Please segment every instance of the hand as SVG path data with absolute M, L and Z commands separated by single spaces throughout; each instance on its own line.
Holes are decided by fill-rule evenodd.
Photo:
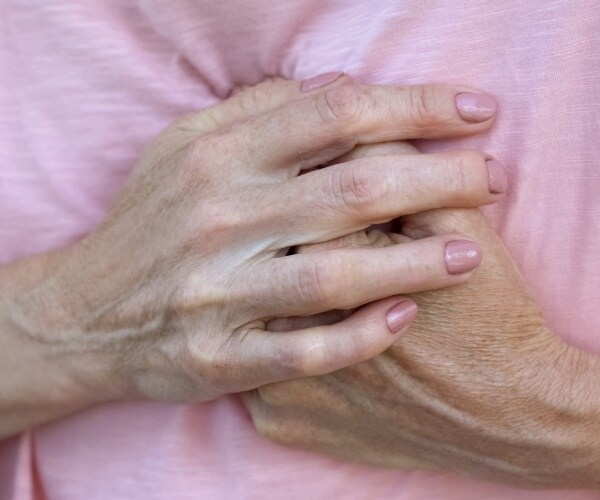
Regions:
M 393 87 L 352 85 L 343 77 L 328 87 L 302 94 L 296 82 L 272 82 L 258 90 L 244 91 L 216 108 L 180 120 L 157 139 L 138 164 L 103 224 L 77 245 L 61 254 L 41 282 L 0 305 L 4 324 L 29 342 L 26 349 L 9 346 L 7 352 L 30 352 L 36 363 L 13 363 L 23 380 L 32 380 L 32 366 L 47 366 L 46 379 L 58 370 L 92 402 L 131 398 L 146 398 L 180 402 L 203 401 L 288 378 L 325 373 L 370 358 L 388 347 L 410 320 L 414 307 L 404 300 L 398 314 L 396 294 L 465 282 L 480 260 L 475 244 L 468 266 L 458 273 L 443 259 L 448 242 L 465 239 L 460 234 L 447 234 L 384 249 L 344 250 L 285 256 L 289 247 L 330 240 L 397 216 L 443 206 L 476 206 L 497 200 L 499 195 L 489 177 L 485 154 L 471 151 L 361 159 L 298 175 L 302 171 L 322 164 L 362 143 L 417 137 L 435 137 L 475 133 L 489 128 L 494 118 L 465 122 L 456 106 L 455 96 L 467 89 L 445 86 Z M 371 303 L 340 323 L 303 329 L 285 335 L 265 330 L 265 322 L 274 317 L 315 314 L 330 309 L 351 308 Z M 15 376 L 6 390 L 24 394 Z M 59 403 L 71 389 L 58 390 Z M 386 323 L 386 314 L 392 309 L 393 322 Z M 378 286 L 367 286 L 374 277 Z
M 401 219 L 400 233 L 360 232 L 329 242 L 298 248 L 298 252 L 314 253 L 344 247 L 362 248 L 379 247 L 448 232 L 467 234 L 482 245 L 485 257 L 479 271 L 466 283 L 442 290 L 430 291 L 408 296 L 419 305 L 419 314 L 408 332 L 383 354 L 370 361 L 324 376 L 268 385 L 244 395 L 258 433 L 278 443 L 324 453 L 347 460 L 386 467 L 452 469 L 480 478 L 530 487 L 600 487 L 600 393 L 596 390 L 600 379 L 598 360 L 563 343 L 549 330 L 506 249 L 478 210 L 438 210 Z M 345 317 L 350 311 L 332 311 L 321 315 L 272 320 L 268 328 L 279 331 L 335 322 Z M 353 156 L 412 152 L 406 143 L 361 148 Z

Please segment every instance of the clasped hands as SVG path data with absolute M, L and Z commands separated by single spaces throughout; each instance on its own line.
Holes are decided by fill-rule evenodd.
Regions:
M 398 87 L 354 85 L 345 76 L 304 93 L 297 82 L 273 80 L 243 91 L 213 108 L 177 120 L 144 154 L 102 225 L 62 255 L 48 279 L 13 302 L 14 322 L 39 351 L 51 344 L 54 359 L 74 381 L 71 393 L 85 394 L 86 404 L 139 398 L 175 402 L 200 402 L 243 391 L 258 432 L 275 441 L 374 465 L 456 469 L 479 477 L 532 486 L 597 486 L 599 457 L 597 380 L 600 372 L 594 358 L 565 345 L 548 329 L 504 247 L 475 207 L 499 200 L 507 184 L 500 164 L 485 153 L 464 150 L 422 155 L 401 140 L 466 136 L 487 130 L 493 124 L 493 110 L 476 108 L 478 93 L 468 88 L 437 85 Z M 366 228 L 395 220 L 391 233 Z

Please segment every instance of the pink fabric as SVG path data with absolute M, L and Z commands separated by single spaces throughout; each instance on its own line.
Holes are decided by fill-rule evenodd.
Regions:
M 597 0 L 343 0 L 229 1 L 197 0 L 7 0 L 0 3 L 0 263 L 70 244 L 95 226 L 119 190 L 141 148 L 176 116 L 220 101 L 234 85 L 256 83 L 269 74 L 298 79 L 331 70 L 345 70 L 361 81 L 388 83 L 440 81 L 472 84 L 499 97 L 501 117 L 493 132 L 474 139 L 423 145 L 428 151 L 459 146 L 482 148 L 500 158 L 510 168 L 511 195 L 486 211 L 525 274 L 542 309 L 556 333 L 573 343 L 600 353 L 600 171 L 598 166 L 600 129 L 600 5 Z M 600 497 L 592 492 L 529 492 L 472 481 L 455 475 L 384 470 L 343 463 L 270 444 L 256 435 L 245 411 L 234 396 L 207 404 L 183 407 L 148 403 L 110 405 L 86 411 L 5 443 L 0 454 L 0 498 L 12 499 L 174 499 L 308 498 L 385 499 L 587 499 Z

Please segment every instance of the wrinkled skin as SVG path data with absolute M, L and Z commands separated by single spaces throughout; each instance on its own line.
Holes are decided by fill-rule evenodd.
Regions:
M 467 281 L 480 262 L 477 244 L 455 233 L 386 248 L 342 249 L 303 255 L 286 255 L 290 247 L 334 239 L 401 215 L 442 207 L 476 207 L 500 200 L 503 191 L 491 189 L 487 154 L 468 150 L 359 159 L 325 169 L 310 170 L 352 150 L 359 143 L 369 144 L 398 139 L 467 136 L 489 129 L 494 121 L 494 112 L 474 121 L 461 115 L 456 96 L 474 89 L 445 85 L 395 86 L 359 85 L 344 76 L 305 93 L 299 81 L 272 80 L 206 109 L 178 119 L 153 141 L 138 161 L 101 223 L 78 242 L 50 254 L 41 254 L 0 268 L 0 426 L 0 439 L 100 403 L 138 399 L 185 403 L 202 402 L 290 378 L 324 374 L 371 358 L 389 347 L 415 316 L 406 315 L 390 327 L 387 317 L 396 306 L 416 312 L 416 305 L 396 295 Z M 270 319 L 365 306 L 339 324 L 319 326 L 284 335 L 264 329 Z M 449 242 L 465 242 L 476 256 L 460 273 L 450 272 L 445 257 Z M 377 286 L 365 286 L 375 274 Z
M 299 252 L 316 252 L 328 247 L 351 246 L 379 246 L 454 230 L 471 237 L 483 246 L 485 260 L 471 281 L 449 288 L 409 295 L 419 306 L 419 315 L 407 333 L 388 350 L 372 360 L 323 376 L 267 385 L 244 396 L 258 432 L 277 443 L 324 453 L 346 460 L 386 467 L 452 469 L 480 478 L 530 487 L 600 487 L 600 409 L 596 388 L 600 377 L 597 360 L 564 344 L 548 328 L 510 255 L 478 209 L 432 211 L 403 219 L 401 233 L 362 232 L 328 243 L 300 248 Z M 283 331 L 301 325 L 329 322 L 348 313 L 339 311 L 310 318 L 279 319 L 271 322 L 270 328 Z

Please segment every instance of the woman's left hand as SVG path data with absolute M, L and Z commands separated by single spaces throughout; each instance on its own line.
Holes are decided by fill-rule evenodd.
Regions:
M 595 358 L 564 344 L 549 330 L 510 256 L 478 209 L 434 211 L 404 218 L 401 233 L 361 232 L 330 242 L 299 248 L 298 252 L 317 252 L 326 248 L 380 246 L 450 231 L 464 233 L 481 243 L 485 255 L 481 268 L 469 282 L 446 289 L 410 295 L 419 306 L 419 314 L 408 333 L 383 354 L 372 360 L 328 375 L 268 385 L 246 394 L 244 399 L 260 434 L 278 443 L 325 453 L 347 460 L 387 467 L 452 469 L 485 479 L 532 487 L 600 487 L 600 366 Z M 309 318 L 279 319 L 271 322 L 270 329 L 284 330 L 334 321 L 348 312 L 334 311 Z M 405 144 L 389 144 L 362 148 L 361 154 L 399 152 L 412 147 Z

